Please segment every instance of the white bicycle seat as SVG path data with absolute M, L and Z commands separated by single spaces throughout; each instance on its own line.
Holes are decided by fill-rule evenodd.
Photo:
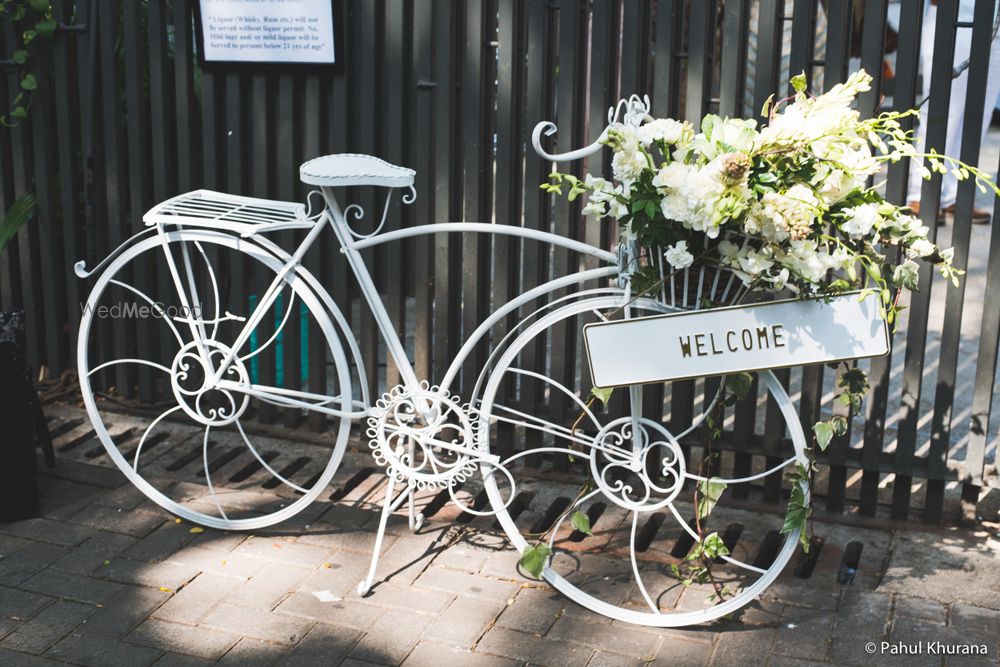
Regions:
M 411 186 L 414 180 L 415 170 L 394 165 L 374 156 L 359 154 L 332 154 L 310 160 L 300 165 L 300 178 L 305 184 L 330 187 L 371 185 L 394 188 Z

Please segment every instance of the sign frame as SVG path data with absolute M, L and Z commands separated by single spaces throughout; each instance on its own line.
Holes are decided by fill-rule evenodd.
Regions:
M 271 72 L 291 69 L 297 72 L 322 72 L 339 74 L 345 72 L 344 55 L 344 24 L 346 17 L 346 0 L 326 0 L 331 6 L 332 31 L 334 42 L 334 63 L 301 61 L 210 60 L 206 59 L 201 6 L 204 0 L 195 0 L 193 6 L 194 36 L 199 66 L 204 69 L 217 68 L 235 72 Z
M 857 297 L 863 294 L 863 289 L 838 294 L 804 298 L 793 298 L 759 302 L 750 304 L 739 304 L 699 310 L 682 310 L 626 320 L 595 322 L 584 325 L 583 340 L 593 386 L 603 389 L 637 385 L 649 385 L 711 377 L 724 377 L 731 374 L 747 372 L 752 373 L 769 370 L 819 364 L 834 363 L 847 360 L 874 358 L 887 355 L 891 352 L 892 340 L 887 323 L 883 317 L 879 317 L 881 324 L 881 331 L 885 340 L 885 352 L 856 356 L 833 358 L 825 361 L 807 362 L 803 363 L 798 361 L 770 366 L 735 370 L 724 373 L 698 373 L 667 378 L 613 385 L 598 385 L 594 376 L 594 366 L 587 330 L 594 327 L 608 327 L 632 322 L 691 316 L 698 314 L 716 313 L 721 311 L 754 309 L 782 304 L 799 303 L 814 301 L 827 301 L 832 298 Z M 879 298 L 878 293 L 870 291 L 866 298 Z

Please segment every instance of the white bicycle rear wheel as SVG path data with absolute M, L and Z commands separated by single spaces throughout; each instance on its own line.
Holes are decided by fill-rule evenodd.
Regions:
M 330 415 L 331 448 L 315 447 L 307 452 L 294 443 L 267 442 L 244 427 L 245 420 L 263 410 L 304 410 L 281 402 L 288 386 L 300 390 L 299 366 L 285 362 L 299 358 L 282 349 L 284 345 L 309 345 L 305 331 L 322 335 L 328 368 L 306 370 L 323 373 L 332 396 L 312 398 L 311 406 L 326 405 L 347 414 L 352 410 L 350 368 L 336 329 L 316 291 L 316 282 L 300 266 L 284 276 L 274 314 L 236 353 L 221 378 L 230 382 L 225 389 L 204 389 L 212 367 L 227 357 L 245 320 L 250 317 L 264 290 L 284 267 L 287 259 L 237 236 L 203 229 L 173 231 L 139 241 L 114 258 L 97 278 L 82 313 L 78 347 L 79 379 L 84 403 L 95 433 L 112 461 L 135 486 L 158 505 L 181 518 L 212 528 L 248 530 L 274 525 L 305 509 L 328 485 L 344 455 L 352 420 Z M 148 415 L 114 408 L 115 399 L 127 399 L 144 390 L 141 402 L 158 404 Z M 185 293 L 178 295 L 164 247 L 168 248 Z M 244 274 L 252 285 L 231 280 L 233 274 L 248 269 Z M 266 369 L 282 368 L 283 377 L 267 377 Z M 267 392 L 264 398 L 247 391 L 251 384 Z M 105 390 L 99 398 L 94 385 Z

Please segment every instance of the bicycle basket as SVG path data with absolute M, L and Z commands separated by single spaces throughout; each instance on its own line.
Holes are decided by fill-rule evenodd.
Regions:
M 650 290 L 649 294 L 672 308 L 683 310 L 699 310 L 744 303 L 752 296 L 743 281 L 732 269 L 719 263 L 714 252 L 708 252 L 720 239 L 711 240 L 705 237 L 702 250 L 690 249 L 697 259 L 689 266 L 682 269 L 676 269 L 669 264 L 665 256 L 666 248 L 659 246 L 644 246 L 638 248 L 638 259 L 646 285 L 635 285 L 636 291 Z M 728 233 L 722 238 L 743 247 L 752 243 L 752 239 L 744 234 Z M 698 258 L 696 256 L 706 254 L 710 256 Z

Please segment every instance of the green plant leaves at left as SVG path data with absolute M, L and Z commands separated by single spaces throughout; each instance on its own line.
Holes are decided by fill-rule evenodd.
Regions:
M 28 52 L 23 49 L 19 49 L 14 51 L 12 55 L 12 59 L 15 63 L 20 65 L 27 62 L 28 56 Z
M 548 545 L 539 543 L 534 545 L 527 546 L 522 552 L 519 562 L 519 566 L 536 579 L 540 579 L 544 569 L 552 552 Z
M 13 202 L 0 221 L 0 252 L 2 252 L 21 227 L 28 221 L 35 212 L 36 200 L 33 194 L 26 193 Z
M 718 478 L 713 477 L 699 483 L 698 489 L 699 493 L 699 498 L 697 510 L 698 519 L 702 519 L 708 516 L 714 508 L 727 486 L 727 483 Z
M 586 535 L 593 535 L 590 520 L 587 514 L 586 514 L 578 510 L 571 515 L 571 524 L 574 529 Z
M 45 37 L 50 37 L 55 33 L 58 23 L 53 20 L 45 20 L 47 21 L 42 21 L 35 24 L 34 28 L 38 35 Z
M 20 85 L 22 89 L 27 90 L 33 90 L 37 89 L 37 81 L 34 75 L 28 74 L 22 78 Z

